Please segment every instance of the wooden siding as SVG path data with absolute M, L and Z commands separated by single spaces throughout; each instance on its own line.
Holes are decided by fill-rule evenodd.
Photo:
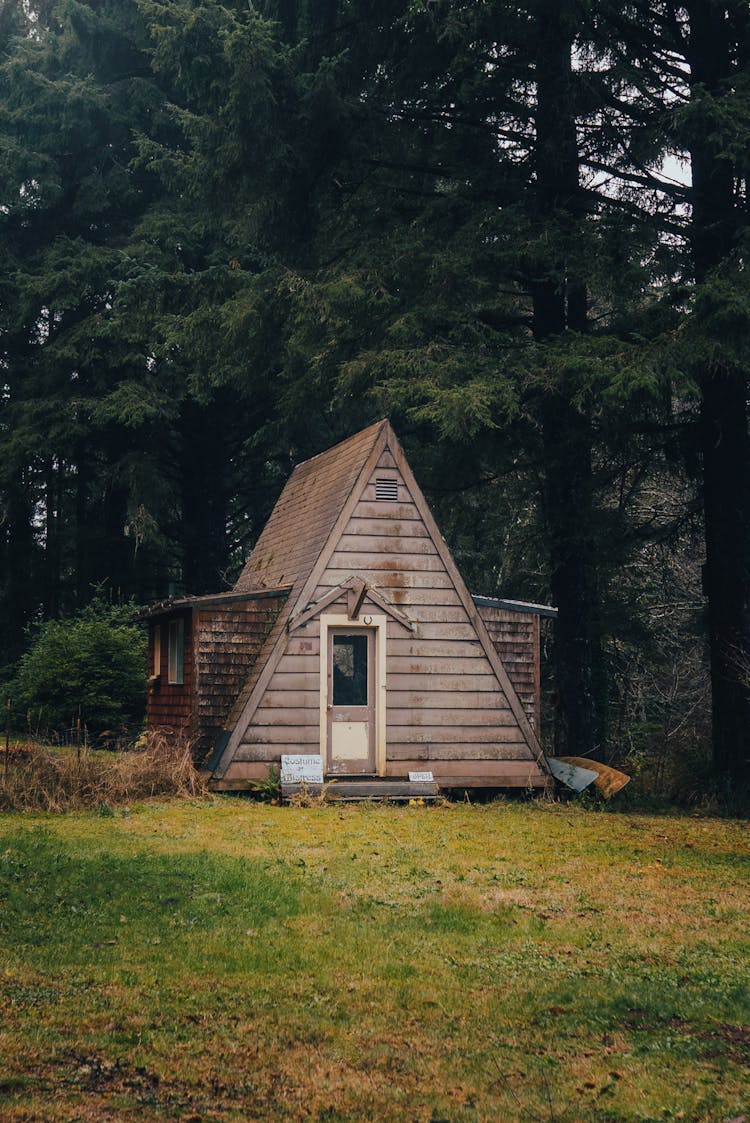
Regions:
M 527 760 L 509 761 L 481 761 L 433 762 L 430 766 L 438 785 L 443 788 L 497 787 L 504 788 L 543 788 L 547 781 L 535 762 Z M 239 760 L 235 757 L 220 780 L 213 785 L 217 790 L 242 790 L 253 784 L 268 777 L 270 764 L 266 762 Z M 410 761 L 388 763 L 386 772 L 389 777 L 401 777 L 411 771 L 425 771 L 424 760 L 414 759 Z
M 221 729 L 243 685 L 286 598 L 280 596 L 208 606 L 195 612 L 193 624 L 196 692 L 195 717 L 195 734 L 200 751 L 205 752 Z
M 157 681 L 150 683 L 147 702 L 147 722 L 149 728 L 193 736 L 193 726 L 194 670 L 192 616 L 190 609 L 181 609 L 163 617 L 152 623 L 149 630 L 148 668 L 150 676 L 158 676 Z M 169 622 L 182 618 L 184 625 L 183 684 L 169 684 L 168 679 L 169 635 Z M 159 668 L 154 666 L 154 631 L 156 626 L 161 626 L 161 659 Z
M 387 624 L 387 775 L 404 776 L 408 771 L 430 769 L 444 786 L 541 786 L 546 781 L 477 634 L 475 626 L 391 453 L 386 448 L 357 502 L 310 600 L 315 603 L 354 574 L 367 580 L 418 624 L 416 636 L 391 618 Z M 224 778 L 227 782 L 257 775 L 256 769 L 277 761 L 282 753 L 311 752 L 319 746 L 320 622 L 316 616 L 290 637 Z M 505 644 L 510 656 L 518 659 L 516 681 L 525 686 L 527 644 L 517 637 Z M 398 481 L 398 502 L 377 501 L 375 497 L 375 479 L 382 475 Z M 346 612 L 344 595 L 325 612 Z M 381 611 L 365 599 L 360 615 Z
M 147 720 L 149 728 L 187 735 L 193 743 L 196 759 L 202 759 L 220 729 L 285 599 L 281 596 L 254 600 L 232 601 L 180 608 L 151 622 L 148 655 L 148 676 L 159 676 L 150 684 L 147 703 Z M 168 683 L 169 622 L 182 618 L 184 625 L 183 684 Z M 156 626 L 161 628 L 161 659 L 158 669 L 154 664 L 154 635 Z
M 437 774 L 443 764 L 463 759 L 487 763 L 488 775 L 495 775 L 497 760 L 529 760 L 532 772 L 538 770 L 452 579 L 420 513 L 417 499 L 412 494 L 387 449 L 368 482 L 323 576 L 316 599 L 345 572 L 363 576 L 418 623 L 418 635 L 411 635 L 394 621 L 388 621 L 387 671 L 387 758 L 389 774 L 406 774 L 411 759 L 429 767 Z M 398 480 L 398 504 L 375 500 L 375 479 L 383 472 Z M 383 527 L 399 525 L 400 535 L 383 533 Z M 443 720 L 447 712 L 453 716 L 450 722 Z
M 320 749 L 320 623 L 318 618 L 314 618 L 289 636 L 285 648 L 252 720 L 242 737 L 242 741 L 234 756 L 234 760 L 278 762 L 281 754 L 317 753 Z M 346 598 L 343 594 L 325 610 L 345 612 Z
M 530 721 L 535 730 L 540 730 L 540 615 L 513 611 L 479 604 L 478 610 Z

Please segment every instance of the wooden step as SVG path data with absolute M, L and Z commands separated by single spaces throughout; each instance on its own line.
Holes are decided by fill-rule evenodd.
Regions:
M 438 794 L 438 785 L 434 782 L 413 782 L 402 780 L 368 778 L 359 779 L 345 779 L 333 778 L 322 784 L 282 784 L 282 800 L 288 801 L 302 794 L 314 796 L 322 795 L 326 801 L 347 802 L 364 801 L 407 802 L 411 799 L 434 800 Z

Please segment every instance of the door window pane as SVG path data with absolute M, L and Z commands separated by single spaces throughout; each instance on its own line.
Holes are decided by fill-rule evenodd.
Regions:
M 352 635 L 334 634 L 332 655 L 333 671 L 333 704 L 337 706 L 368 706 L 368 635 Z

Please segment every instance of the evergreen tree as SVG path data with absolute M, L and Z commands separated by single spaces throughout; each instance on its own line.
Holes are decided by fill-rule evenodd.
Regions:
M 741 4 L 658 5 L 491 0 L 488 4 L 283 0 L 257 2 L 52 0 L 32 6 L 4 5 L 0 29 L 10 38 L 0 70 L 0 230 L 6 252 L 0 283 L 4 375 L 0 414 L 0 609 L 16 655 L 28 620 L 82 603 L 102 576 L 141 598 L 222 588 L 263 522 L 292 465 L 387 411 L 395 416 L 467 572 L 487 592 L 508 592 L 506 558 L 560 608 L 556 642 L 558 748 L 587 753 L 607 744 L 607 651 L 636 632 L 638 590 L 618 578 L 654 532 L 664 539 L 692 513 L 686 484 L 676 513 L 665 500 L 651 523 L 636 513 L 640 496 L 666 486 L 691 408 L 680 379 L 688 372 L 701 391 L 714 666 L 716 714 L 732 727 L 717 740 L 717 763 L 728 771 L 745 719 L 745 502 L 727 503 L 727 476 L 745 479 L 743 249 L 746 214 L 743 90 L 747 24 Z M 658 172 L 669 148 L 693 153 L 693 192 Z
M 706 544 L 705 589 L 708 601 L 712 696 L 714 761 L 719 774 L 733 784 L 750 785 L 750 448 L 748 432 L 750 294 L 744 262 L 750 231 L 747 190 L 750 162 L 750 15 L 744 3 L 718 4 L 709 0 L 694 0 L 686 5 L 688 20 L 685 54 L 689 67 L 690 98 L 680 123 L 682 138 L 690 153 L 692 176 L 690 243 L 696 291 L 688 330 L 698 345 L 696 374 L 701 396 L 701 441 Z
M 633 133 L 689 160 L 691 183 L 670 188 L 675 208 L 669 217 L 657 216 L 665 235 L 676 240 L 675 293 L 682 322 L 670 345 L 672 366 L 693 382 L 701 411 L 690 450 L 700 453 L 706 549 L 703 586 L 707 597 L 713 715 L 713 753 L 716 773 L 729 782 L 746 786 L 750 780 L 750 675 L 749 629 L 750 531 L 747 412 L 749 359 L 747 344 L 750 307 L 743 259 L 748 233 L 747 193 L 750 108 L 748 78 L 750 22 L 746 3 L 699 0 L 681 5 L 625 5 L 613 43 L 631 63 L 627 113 L 638 122 Z M 635 175 L 639 156 L 637 142 L 628 153 L 631 190 L 653 185 L 653 176 Z

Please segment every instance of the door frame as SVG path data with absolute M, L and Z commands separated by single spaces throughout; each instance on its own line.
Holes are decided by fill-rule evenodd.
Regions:
M 328 715 L 329 695 L 329 668 L 328 663 L 329 641 L 329 630 L 333 628 L 349 632 L 366 631 L 373 633 L 374 655 L 374 686 L 373 697 L 375 714 L 374 733 L 375 774 L 383 777 L 386 773 L 386 650 L 387 616 L 375 615 L 362 611 L 354 620 L 343 614 L 325 614 L 320 616 L 320 749 L 325 773 L 329 771 Z
M 329 754 L 328 766 L 331 774 L 374 775 L 376 766 L 375 759 L 376 732 L 375 719 L 377 706 L 375 650 L 376 630 L 370 627 L 351 629 L 329 627 L 328 632 L 328 687 L 329 693 L 327 709 L 327 743 Z M 336 702 L 335 675 L 333 656 L 337 637 L 343 637 L 346 641 L 360 639 L 366 641 L 367 701 L 364 705 L 347 705 Z M 340 732 L 341 726 L 353 723 L 356 727 L 365 724 L 367 732 L 367 750 L 365 756 L 355 760 L 349 756 L 346 767 L 343 759 L 335 755 L 333 744 L 335 730 Z

